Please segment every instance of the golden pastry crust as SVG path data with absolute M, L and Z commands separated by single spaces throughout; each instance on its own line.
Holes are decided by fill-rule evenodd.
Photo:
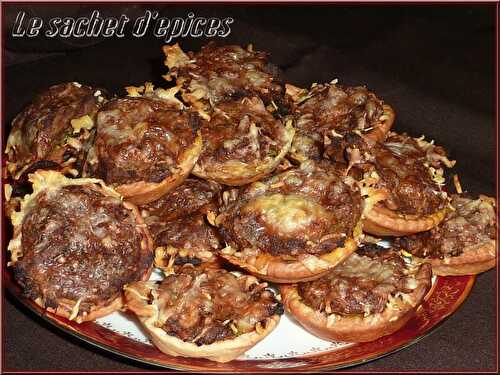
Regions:
M 357 342 L 367 342 L 392 333 L 404 326 L 410 318 L 414 316 L 415 312 L 430 288 L 431 284 L 431 267 L 427 264 L 423 264 L 413 271 L 415 286 L 411 293 L 402 293 L 398 296 L 390 296 L 388 302 L 382 311 L 365 314 L 346 314 L 328 313 L 314 309 L 305 303 L 299 292 L 297 284 L 285 285 L 280 285 L 280 291 L 286 310 L 306 329 L 315 335 L 324 339 L 334 341 Z
M 278 166 L 285 157 L 291 145 L 295 131 L 290 120 L 285 124 L 275 118 L 264 106 L 263 102 L 256 96 L 235 101 L 220 103 L 211 115 L 210 120 L 203 123 L 201 129 L 204 145 L 203 150 L 193 170 L 193 174 L 201 178 L 218 182 L 226 185 L 239 186 L 259 180 L 271 174 Z
M 180 185 L 187 177 L 196 163 L 202 150 L 202 137 L 198 128 L 200 119 L 196 113 L 184 109 L 182 103 L 175 98 L 176 88 L 168 90 L 155 89 L 148 82 L 144 87 L 128 87 L 129 97 L 111 100 L 100 111 L 97 118 L 97 133 L 95 142 L 89 153 L 85 167 L 85 176 L 98 176 L 111 185 L 126 199 L 135 204 L 146 204 L 158 199 L 169 191 Z
M 148 230 L 137 208 L 132 204 L 121 201 L 121 196 L 115 191 L 104 184 L 101 180 L 88 178 L 70 179 L 58 172 L 40 170 L 29 176 L 33 186 L 33 193 L 25 196 L 20 205 L 20 210 L 13 213 L 11 218 L 14 229 L 14 235 L 8 246 L 12 258 L 8 265 L 13 267 L 15 279 L 22 285 L 25 294 L 41 307 L 57 315 L 62 316 L 79 323 L 92 320 L 118 310 L 123 304 L 121 289 L 116 284 L 148 279 L 152 270 L 153 244 Z M 65 225 L 72 222 L 72 215 L 83 215 L 82 210 L 88 213 L 88 218 L 92 224 L 67 229 Z M 125 262 L 120 267 L 115 256 L 125 256 L 133 259 L 133 263 Z M 46 234 L 41 237 L 32 233 L 35 229 L 30 227 L 30 223 L 42 223 L 35 230 Z M 109 248 L 117 245 L 117 250 L 111 255 Z M 129 247 L 137 244 L 137 249 L 126 249 L 125 241 Z M 117 228 L 111 233 L 108 225 L 113 225 Z M 121 217 L 120 222 L 112 222 L 116 219 L 113 215 Z M 101 267 L 99 272 L 94 275 L 95 267 Z M 110 271 L 105 271 L 106 267 L 112 267 L 114 271 Z M 104 288 L 105 282 L 112 286 Z M 71 229 L 71 236 L 66 232 Z
M 238 194 L 225 193 L 225 204 L 215 222 L 228 246 L 220 251 L 220 255 L 232 263 L 265 280 L 282 283 L 315 279 L 327 272 L 341 262 L 356 249 L 361 233 L 360 221 L 362 208 L 361 197 L 356 187 L 347 185 L 345 180 L 311 162 L 306 162 L 298 169 L 293 169 L 248 186 Z
M 413 256 L 417 262 L 431 263 L 433 274 L 440 276 L 450 276 L 473 275 L 488 271 L 496 266 L 497 260 L 496 240 L 491 240 L 491 241 L 474 246 L 465 247 L 461 255 L 453 257 L 447 257 L 443 259 L 436 259 L 420 258 Z
M 400 236 L 417 233 L 429 230 L 439 224 L 444 218 L 449 209 L 446 207 L 430 215 L 422 216 L 399 214 L 379 205 L 375 205 L 373 208 L 365 213 L 363 221 L 363 230 L 368 233 L 381 236 Z
M 227 362 L 236 358 L 254 346 L 268 335 L 277 325 L 280 319 L 280 315 L 276 313 L 269 316 L 262 322 L 257 322 L 251 331 L 234 336 L 199 345 L 193 342 L 183 340 L 166 332 L 162 327 L 166 319 L 163 315 L 168 313 L 167 303 L 157 283 L 152 282 L 137 282 L 125 287 L 125 295 L 127 307 L 135 313 L 156 346 L 163 352 L 170 355 L 197 358 L 204 358 L 218 362 Z M 257 288 L 265 286 L 265 284 L 260 284 L 253 276 L 243 275 L 235 275 L 240 283 L 245 284 L 248 291 L 250 286 Z M 214 271 L 207 271 L 228 273 L 222 270 Z
M 78 323 L 88 322 L 108 315 L 116 311 L 120 311 L 124 304 L 123 296 L 121 295 L 114 300 L 103 306 L 96 306 L 91 308 L 89 312 L 84 315 L 75 317 L 74 312 L 77 305 L 74 301 L 69 300 L 65 301 L 59 301 L 59 305 L 57 308 L 47 307 L 40 299 L 36 299 L 35 303 L 39 306 L 54 314 L 68 319 L 69 320 L 73 320 Z M 143 280 L 149 279 L 151 271 L 144 276 Z
M 352 239 L 347 239 L 342 247 L 336 247 L 326 254 L 318 255 L 309 255 L 305 254 L 289 260 L 266 254 L 261 254 L 246 258 L 242 257 L 241 252 L 236 252 L 230 247 L 226 247 L 219 253 L 221 257 L 262 279 L 278 283 L 288 283 L 310 281 L 318 278 L 329 272 L 333 268 L 342 262 L 357 249 L 358 244 L 356 240 Z M 361 232 L 358 228 L 357 231 Z
M 155 346 L 165 353 L 174 356 L 179 356 L 195 358 L 205 358 L 217 362 L 225 363 L 234 360 L 242 354 L 249 350 L 266 337 L 277 325 L 279 321 L 279 316 L 274 316 L 268 320 L 265 327 L 260 333 L 254 332 L 242 335 L 234 339 L 215 343 L 201 347 L 191 343 L 187 343 L 175 337 L 169 336 L 162 330 L 154 326 L 154 318 L 150 318 L 138 317 L 142 324 L 146 327 Z

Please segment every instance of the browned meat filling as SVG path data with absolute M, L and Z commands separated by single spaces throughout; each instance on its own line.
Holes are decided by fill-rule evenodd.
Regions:
M 212 105 L 228 100 L 238 99 L 258 95 L 267 105 L 273 100 L 278 106 L 284 96 L 284 90 L 280 77 L 279 69 L 268 61 L 268 55 L 264 52 L 245 49 L 235 45 L 217 47 L 214 42 L 202 47 L 199 53 L 188 52 L 185 64 L 170 67 L 169 74 L 177 77 L 177 82 L 181 84 L 185 90 L 192 93 L 201 90 L 205 91 L 203 99 L 208 100 Z
M 172 246 L 180 251 L 176 255 L 176 264 L 183 263 L 182 258 L 189 258 L 191 263 L 200 263 L 202 258 L 209 258 L 204 253 L 209 252 L 213 252 L 221 248 L 221 244 L 218 233 L 214 227 L 208 224 L 204 214 L 198 213 L 187 215 L 168 222 L 159 222 L 148 224 L 156 245 L 164 247 Z
M 164 195 L 159 199 L 148 204 L 141 206 L 141 209 L 147 211 L 147 217 L 154 216 L 164 222 L 174 220 L 184 216 L 189 215 L 195 212 L 206 212 L 217 208 L 220 197 L 220 186 L 216 183 L 193 178 L 188 178 L 180 186 Z
M 354 228 L 360 218 L 362 206 L 360 193 L 357 188 L 349 186 L 339 176 L 321 169 L 312 163 L 305 163 L 298 169 L 294 169 L 253 184 L 242 190 L 237 200 L 229 206 L 223 214 L 221 233 L 226 241 L 236 249 L 252 248 L 261 250 L 274 255 L 322 254 L 343 245 L 346 238 L 351 237 Z
M 389 209 L 397 211 L 404 214 L 423 215 L 431 214 L 445 207 L 447 201 L 446 196 L 441 190 L 441 186 L 445 184 L 442 174 L 441 163 L 445 158 L 447 163 L 450 163 L 445 157 L 445 151 L 440 147 L 428 144 L 425 148 L 415 139 L 404 134 L 399 135 L 392 132 L 384 144 L 376 144 L 363 141 L 358 137 L 347 148 L 351 163 L 354 167 L 351 173 L 360 175 L 358 168 L 363 172 L 376 171 L 380 179 L 375 187 L 385 189 L 389 192 L 389 197 L 381 203 Z
M 276 120 L 266 108 L 260 99 L 255 97 L 221 103 L 211 117 L 210 123 L 205 122 L 202 127 L 202 135 L 204 143 L 204 149 L 198 161 L 197 168 L 203 169 L 208 168 L 215 168 L 214 164 L 223 163 L 234 160 L 249 164 L 257 163 L 262 160 L 276 157 L 284 146 L 284 126 L 280 120 Z
M 130 98 L 115 99 L 107 103 L 98 114 L 96 139 L 87 161 L 88 175 L 99 177 L 107 183 L 119 185 L 143 181 L 157 183 L 175 173 L 179 162 L 179 158 L 194 142 L 200 122 L 198 115 L 194 112 L 179 110 L 166 101 L 152 97 L 128 97 Z
M 461 255 L 466 247 L 478 245 L 488 241 L 496 239 L 496 212 L 493 206 L 488 202 L 481 199 L 472 199 L 459 195 L 453 195 L 451 204 L 455 210 L 448 213 L 443 222 L 438 226 L 429 231 L 396 239 L 396 244 L 407 251 L 418 257 L 425 258 L 441 258 Z
M 119 295 L 124 284 L 139 280 L 152 263 L 152 256 L 144 256 L 141 247 L 142 236 L 136 229 L 136 222 L 132 212 L 124 207 L 119 199 L 103 195 L 90 185 L 69 185 L 54 191 L 42 192 L 37 196 L 35 205 L 30 206 L 22 224 L 22 242 L 23 256 L 14 266 L 15 278 L 23 288 L 25 294 L 32 299 L 42 297 L 45 301 L 46 306 L 56 308 L 60 299 L 81 300 L 80 311 L 89 311 L 91 305 L 114 299 Z
M 316 310 L 342 315 L 362 314 L 366 315 L 383 312 L 390 296 L 399 293 L 410 293 L 416 285 L 415 279 L 405 274 L 406 264 L 398 253 L 389 249 L 385 249 L 371 245 L 367 245 L 360 248 L 341 264 L 333 269 L 329 274 L 317 280 L 298 284 L 298 291 L 304 303 Z
M 297 133 L 292 147 L 292 151 L 307 158 L 317 160 L 321 159 L 325 152 L 333 152 L 336 148 L 335 142 L 354 130 L 366 131 L 371 130 L 373 125 L 378 122 L 383 113 L 383 103 L 371 92 L 364 87 L 344 87 L 333 83 L 331 84 L 322 84 L 314 86 L 308 93 L 305 100 L 298 105 L 295 111 Z
M 243 334 L 252 332 L 256 329 L 256 325 L 261 324 L 268 318 L 274 315 L 283 313 L 283 307 L 276 299 L 273 292 L 265 288 L 267 284 L 254 284 L 247 286 L 245 277 L 239 278 L 225 270 L 203 269 L 195 268 L 187 265 L 182 268 L 182 273 L 167 276 L 159 287 L 160 320 L 164 322 L 162 327 L 167 333 L 184 341 L 196 343 L 198 345 L 207 345 L 219 341 L 231 339 Z
M 220 198 L 220 186 L 216 183 L 190 178 L 174 190 L 169 192 L 158 200 L 141 207 L 143 216 L 153 237 L 156 247 L 165 247 L 163 254 L 165 258 L 162 263 L 168 264 L 170 255 L 175 257 L 175 264 L 189 263 L 198 264 L 204 259 L 211 258 L 210 254 L 221 247 L 219 236 L 215 228 L 207 222 L 206 215 L 209 211 L 217 211 Z M 177 251 L 168 253 L 166 247 L 174 247 Z
M 96 90 L 88 86 L 84 86 L 74 82 L 53 85 L 44 92 L 35 97 L 31 104 L 15 117 L 12 124 L 12 129 L 6 146 L 7 158 L 7 168 L 10 175 L 17 180 L 22 173 L 26 174 L 40 168 L 45 169 L 55 169 L 65 162 L 71 162 L 73 167 L 80 173 L 89 145 L 92 140 L 95 115 L 104 99 L 100 90 Z

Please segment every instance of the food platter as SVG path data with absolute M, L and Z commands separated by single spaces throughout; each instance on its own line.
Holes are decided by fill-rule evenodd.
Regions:
M 312 336 L 285 315 L 277 329 L 264 340 L 244 355 L 236 360 L 226 363 L 218 363 L 203 359 L 175 357 L 163 354 L 151 344 L 131 313 L 117 312 L 95 321 L 79 324 L 45 311 L 35 304 L 22 296 L 20 288 L 14 282 L 10 272 L 4 272 L 4 283 L 6 290 L 28 308 L 59 329 L 106 351 L 150 365 L 179 370 L 230 372 L 267 371 L 283 371 L 292 369 L 296 371 L 306 371 L 324 369 L 337 369 L 352 366 L 379 358 L 414 344 L 427 336 L 460 307 L 470 292 L 475 280 L 475 276 L 434 277 L 432 288 L 414 317 L 401 329 L 393 334 L 371 342 L 355 344 L 328 342 Z M 151 279 L 158 279 L 160 274 L 155 272 Z
M 235 80 L 219 94 L 212 86 L 230 79 L 213 75 L 221 57 L 255 58 L 253 47 L 215 47 L 210 44 L 201 49 L 214 49 L 214 58 L 173 52 L 177 45 L 164 48 L 170 76 L 177 85 L 166 89 L 147 82 L 142 86 L 127 86 L 128 97 L 104 99 L 101 91 L 74 81 L 52 86 L 15 119 L 8 141 L 6 170 L 12 184 L 5 184 L 6 212 L 15 230 L 8 247 L 11 257 L 5 279 L 9 293 L 55 327 L 101 349 L 145 364 L 178 370 L 232 372 L 339 369 L 377 359 L 422 340 L 458 309 L 470 292 L 475 276 L 452 276 L 482 272 L 495 266 L 496 199 L 490 197 L 464 198 L 458 175 L 453 176 L 456 194 L 449 196 L 443 167 L 454 167 L 444 148 L 424 139 L 391 131 L 394 114 L 370 92 L 337 85 L 337 80 L 307 89 L 278 84 L 275 97 L 267 97 L 266 79 L 277 80 L 258 59 L 262 72 L 253 72 L 254 64 L 238 64 L 224 72 Z M 71 105 L 86 110 L 79 100 L 94 103 L 96 108 L 49 121 L 65 130 L 50 155 L 23 155 L 24 145 L 35 151 L 42 141 L 26 139 L 32 120 L 44 131 L 41 113 L 58 105 L 56 98 L 67 100 L 74 94 L 79 99 Z M 439 274 L 427 259 L 449 265 L 455 258 L 469 267 Z M 184 86 L 196 67 L 212 78 Z M 328 103 L 336 116 L 309 119 Z M 369 235 L 399 237 L 384 245 Z M 467 271 L 481 259 L 485 247 L 487 266 Z M 201 98 L 193 99 L 199 83 L 206 89 Z M 255 85 L 241 98 L 237 88 Z M 338 113 L 349 107 L 346 124 Z M 252 276 L 230 271 L 235 265 Z M 221 138 L 219 127 L 232 130 Z M 199 170 L 212 169 L 218 173 L 207 175 Z M 192 229 L 204 228 L 203 238 Z M 323 132 L 323 122 L 334 129 Z M 32 193 L 23 196 L 22 190 L 32 188 Z M 347 102 L 336 103 L 338 94 Z M 157 145 L 141 147 L 149 140 Z M 271 333 L 286 310 L 279 327 Z M 72 135 L 82 133 L 82 142 Z M 206 180 L 218 185 L 207 187 Z M 138 149 L 129 153 L 131 144 Z

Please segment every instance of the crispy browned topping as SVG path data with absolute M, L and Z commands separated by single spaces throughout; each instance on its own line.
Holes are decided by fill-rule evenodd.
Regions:
M 383 103 L 371 92 L 364 87 L 345 87 L 332 83 L 316 85 L 304 96 L 294 110 L 296 121 L 297 134 L 292 145 L 292 152 L 298 154 L 305 158 L 317 160 L 321 159 L 325 153 L 333 152 L 336 148 L 335 143 L 342 139 L 345 135 L 354 130 L 365 131 L 371 130 L 374 124 L 378 122 L 383 113 Z
M 186 265 L 179 274 L 167 276 L 160 285 L 158 291 L 158 298 L 160 306 L 160 318 L 163 323 L 162 329 L 170 335 L 175 336 L 182 340 L 202 345 L 233 338 L 239 335 L 251 332 L 256 329 L 256 325 L 264 323 L 266 319 L 274 315 L 283 313 L 283 307 L 276 299 L 273 292 L 265 288 L 267 284 L 256 284 L 248 285 L 246 277 L 238 277 L 224 270 L 201 269 Z
M 284 95 L 284 90 L 280 80 L 278 68 L 268 62 L 267 53 L 245 49 L 235 45 L 222 46 L 218 47 L 212 42 L 202 48 L 199 53 L 187 52 L 187 63 L 171 67 L 169 74 L 176 77 L 178 81 L 187 92 L 194 93 L 198 90 L 204 91 L 201 99 L 208 100 L 212 105 L 228 100 L 240 99 L 244 97 L 259 96 L 267 105 L 271 102 L 280 103 Z
M 458 256 L 462 254 L 465 248 L 478 245 L 496 239 L 496 212 L 494 206 L 487 201 L 480 199 L 471 199 L 461 195 L 453 195 L 451 204 L 455 210 L 448 213 L 443 222 L 438 226 L 429 231 L 396 239 L 396 244 L 407 251 L 418 257 L 425 258 L 440 258 Z
M 29 208 L 22 224 L 22 242 L 23 256 L 14 266 L 15 278 L 22 286 L 26 295 L 33 299 L 42 297 L 47 307 L 56 307 L 61 299 L 76 301 L 81 300 L 80 311 L 88 311 L 91 305 L 113 300 L 119 295 L 124 284 L 139 280 L 152 263 L 152 255 L 145 256 L 141 248 L 144 238 L 136 229 L 137 223 L 131 211 L 125 208 L 119 199 L 103 195 L 91 185 L 69 185 L 56 190 L 50 190 L 40 193 Z
M 360 174 L 357 168 L 363 172 L 374 171 L 381 177 L 375 187 L 384 189 L 389 193 L 389 197 L 382 202 L 387 208 L 404 214 L 425 215 L 431 214 L 445 207 L 447 202 L 446 195 L 442 192 L 441 187 L 444 183 L 441 166 L 445 156 L 444 150 L 440 147 L 429 144 L 421 146 L 417 140 L 404 134 L 400 135 L 392 133 L 383 145 L 364 140 L 359 137 L 352 138 L 352 142 L 347 148 L 351 163 L 354 167 L 351 172 L 353 175 Z M 446 158 L 446 163 L 450 162 Z
M 104 99 L 100 90 L 71 82 L 51 86 L 44 92 L 35 97 L 31 104 L 26 107 L 13 121 L 12 128 L 7 145 L 7 162 L 12 164 L 8 169 L 10 174 L 16 179 L 20 177 L 18 173 L 27 172 L 22 169 L 31 166 L 31 172 L 39 168 L 56 168 L 74 157 L 74 168 L 80 170 L 90 142 L 92 138 L 95 115 Z
M 220 198 L 220 186 L 216 183 L 194 178 L 188 178 L 180 186 L 164 195 L 159 199 L 141 207 L 148 217 L 156 217 L 159 221 L 166 222 L 197 212 L 201 212 L 205 213 L 211 210 L 215 210 L 218 206 Z

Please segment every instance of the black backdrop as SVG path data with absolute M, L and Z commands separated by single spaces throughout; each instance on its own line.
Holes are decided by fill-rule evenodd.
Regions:
M 337 78 L 345 85 L 366 85 L 396 109 L 397 117 L 394 129 L 417 136 L 424 134 L 446 148 L 458 164 L 455 170 L 461 177 L 463 187 L 471 192 L 495 195 L 496 139 L 495 114 L 495 19 L 496 9 L 494 5 L 416 6 L 381 5 L 377 6 L 300 5 L 270 6 L 170 6 L 121 4 L 95 5 L 24 5 L 4 4 L 3 129 L 5 138 L 12 119 L 39 91 L 52 84 L 64 81 L 77 81 L 103 87 L 121 96 L 125 85 L 140 85 L 147 80 L 162 84 L 161 75 L 165 73 L 161 48 L 163 41 L 149 34 L 137 39 L 126 29 L 126 37 L 71 39 L 39 37 L 31 38 L 12 38 L 11 33 L 16 14 L 21 10 L 47 20 L 52 17 L 87 16 L 96 8 L 105 16 L 125 14 L 133 20 L 147 9 L 157 9 L 162 17 L 185 17 L 192 10 L 198 17 L 234 17 L 229 37 L 214 39 L 221 44 L 249 44 L 271 53 L 271 60 L 281 68 L 288 82 L 304 87 L 314 82 L 324 82 Z M 460 309 L 433 334 L 414 346 L 375 362 L 357 367 L 353 370 L 494 370 L 497 364 L 496 349 L 496 271 L 491 271 L 478 277 L 471 295 Z M 4 369 L 116 369 L 142 369 L 141 365 L 120 359 L 72 339 L 48 326 L 7 296 L 4 300 Z M 175 40 L 186 50 L 198 48 L 209 39 L 180 38 Z

